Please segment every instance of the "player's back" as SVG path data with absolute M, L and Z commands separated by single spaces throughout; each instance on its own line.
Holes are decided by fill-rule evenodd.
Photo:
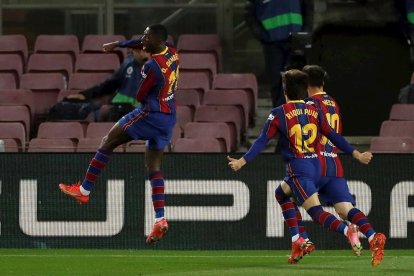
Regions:
M 316 158 L 316 147 L 318 140 L 318 128 L 319 122 L 318 111 L 315 107 L 307 104 L 301 100 L 299 101 L 290 101 L 277 108 L 273 109 L 272 113 L 278 121 L 276 124 L 280 133 L 280 142 L 282 155 L 286 162 L 292 159 L 307 158 Z
M 328 138 L 321 134 L 322 135 L 317 146 L 317 153 L 321 163 L 322 175 L 325 176 L 339 177 L 343 177 L 343 168 L 338 156 L 339 151 Z M 316 94 L 309 98 L 318 109 L 325 117 L 328 123 L 333 130 L 338 134 L 342 134 L 342 121 L 339 106 L 335 100 L 331 96 L 324 92 Z
M 143 108 L 148 111 L 152 111 L 166 113 L 175 113 L 175 103 L 174 94 L 177 88 L 179 71 L 179 59 L 175 48 L 167 46 L 165 50 L 161 53 L 152 55 L 151 59 L 146 62 L 143 67 L 141 73 L 143 78 L 149 78 L 148 84 L 144 83 L 150 87 L 146 88 L 149 90 L 145 96 L 146 97 L 139 99 L 140 95 L 137 95 L 138 100 L 141 100 Z

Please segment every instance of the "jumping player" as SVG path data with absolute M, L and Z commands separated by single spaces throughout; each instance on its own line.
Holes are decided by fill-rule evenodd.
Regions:
M 371 262 L 373 266 L 379 265 L 383 258 L 384 247 L 386 238 L 383 233 L 376 233 L 365 214 L 355 207 L 355 201 L 350 192 L 344 174 L 342 164 L 338 156 L 338 148 L 333 145 L 324 135 L 319 141 L 317 148 L 317 152 L 321 167 L 321 178 L 318 184 L 318 190 L 320 198 L 325 202 L 334 206 L 335 210 L 343 220 L 347 220 L 353 224 L 349 228 L 348 238 L 351 242 L 352 248 L 356 255 L 360 255 L 362 248 L 358 236 L 358 228 L 368 239 L 372 253 L 372 258 Z M 323 68 L 317 65 L 308 65 L 303 68 L 303 72 L 307 73 L 309 80 L 308 93 L 309 97 L 306 101 L 316 106 L 327 120 L 330 125 L 338 134 L 342 134 L 342 121 L 339 107 L 336 101 L 324 91 L 323 87 L 327 74 Z
M 75 199 L 81 204 L 89 202 L 89 195 L 98 177 L 110 159 L 112 152 L 116 147 L 132 140 L 146 140 L 145 162 L 148 174 L 152 187 L 152 198 L 155 215 L 155 223 L 151 232 L 147 237 L 146 242 L 151 243 L 157 242 L 163 238 L 168 229 L 168 224 L 164 212 L 164 179 L 161 169 L 164 148 L 169 144 L 176 121 L 176 117 L 174 93 L 177 86 L 179 63 L 178 56 L 175 49 L 166 45 L 168 33 L 163 25 L 157 24 L 146 27 L 142 39 L 143 49 L 151 54 L 151 58 L 144 64 L 141 70 L 141 77 L 136 96 L 137 101 L 141 103 L 140 107 L 135 109 L 120 119 L 103 139 L 94 157 L 91 161 L 83 181 L 72 185 L 62 183 L 58 186 L 62 192 Z M 130 44 L 137 44 L 133 39 L 128 41 L 114 42 L 105 48 L 109 50 L 117 46 L 126 47 Z
M 316 185 L 320 177 L 320 166 L 316 151 L 320 131 L 344 152 L 350 154 L 362 163 L 368 164 L 372 157 L 371 153 L 361 153 L 353 148 L 329 126 L 326 120 L 314 106 L 308 105 L 302 100 L 307 96 L 308 75 L 298 70 L 290 70 L 283 74 L 283 86 L 287 103 L 272 110 L 259 137 L 244 156 L 239 159 L 235 159 L 228 156 L 229 165 L 234 171 L 238 170 L 258 155 L 268 142 L 280 132 L 282 156 L 287 166 L 287 177 L 277 188 L 275 192 L 277 201 L 281 206 L 285 220 L 289 227 L 292 238 L 292 251 L 288 261 L 292 263 L 297 263 L 306 251 L 306 242 L 300 235 L 294 206 L 289 203 L 290 199 L 287 195 L 292 192 L 314 221 L 333 231 L 346 235 L 348 226 L 329 213 L 323 210 L 318 198 Z

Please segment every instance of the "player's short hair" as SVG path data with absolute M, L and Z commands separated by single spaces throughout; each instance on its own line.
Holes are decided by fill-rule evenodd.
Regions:
M 308 79 L 308 75 L 305 73 L 301 71 L 296 69 L 292 69 L 287 71 L 282 74 L 282 82 L 284 91 L 287 97 L 291 100 L 300 100 L 304 99 L 307 95 Z
M 162 41 L 166 41 L 168 37 L 168 32 L 165 26 L 161 24 L 153 24 L 155 25 L 150 25 L 148 28 Z
M 309 85 L 312 86 L 316 87 L 320 87 L 324 86 L 324 84 L 328 77 L 327 73 L 321 66 L 317 65 L 307 65 L 305 66 L 304 66 L 302 71 L 308 74 L 309 81 Z

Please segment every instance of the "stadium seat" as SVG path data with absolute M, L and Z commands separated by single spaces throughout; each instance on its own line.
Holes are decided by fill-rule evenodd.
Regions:
M 75 148 L 74 143 L 71 139 L 52 139 L 54 138 L 44 139 L 35 138 L 30 140 L 28 147 L 27 152 L 75 152 Z
M 70 79 L 68 83 L 68 89 L 71 90 L 83 90 L 91 87 L 101 83 L 107 79 L 110 75 L 107 73 L 75 73 L 70 76 Z
M 229 127 L 227 123 L 220 122 L 191 122 L 187 123 L 184 131 L 184 138 L 214 138 L 218 139 L 224 143 L 227 153 L 236 148 L 236 144 L 231 140 L 235 140 L 231 137 L 232 135 Z
M 72 64 L 76 59 L 76 57 L 79 53 L 79 42 L 77 36 L 73 35 L 38 35 L 36 38 L 34 48 L 34 53 L 55 53 L 66 54 L 70 55 L 72 60 Z
M 414 121 L 385 121 L 381 123 L 380 135 L 378 136 L 385 137 L 413 137 L 414 139 Z
M 220 73 L 222 66 L 222 50 L 221 41 L 220 37 L 216 34 L 183 34 L 178 37 L 177 45 L 177 49 L 179 53 L 214 53 L 216 58 L 218 67 L 217 69 Z
M 413 153 L 414 151 L 414 138 L 412 137 L 374 137 L 371 139 L 370 150 L 374 153 Z
M 239 90 L 241 89 L 247 91 L 249 94 L 249 101 L 250 103 L 249 114 L 251 122 L 254 118 L 257 106 L 258 92 L 257 80 L 254 74 L 233 74 L 229 73 L 227 74 L 217 74 L 214 79 L 212 88 L 218 90 L 216 89 L 223 90 L 235 90 L 235 89 Z
M 31 90 L 26 90 L 20 89 L 18 90 L 9 89 L 5 90 L 0 90 L 0 105 L 11 105 L 13 106 L 18 105 L 22 105 L 26 106 L 30 110 L 31 118 L 34 118 L 34 110 L 35 112 L 34 99 L 33 92 L 29 91 Z
M 193 116 L 195 112 L 195 111 L 201 103 L 200 100 L 199 92 L 197 90 L 193 89 L 178 89 L 175 93 L 175 97 L 177 106 L 187 106 L 191 108 L 192 110 Z
M 389 120 L 393 120 L 410 121 L 414 121 L 414 105 L 410 104 L 394 104 L 391 109 L 389 117 Z
M 6 105 L 8 106 L 0 105 L 0 122 L 18 122 L 23 123 L 23 124 L 25 128 L 26 138 L 28 140 L 30 134 L 31 128 L 31 116 L 30 111 L 28 107 L 23 105 L 15 106 L 14 106 Z
M 35 114 L 47 114 L 51 106 L 52 106 L 57 102 L 57 98 L 59 91 L 65 88 L 65 81 L 60 73 L 27 73 L 22 75 L 21 80 L 21 88 L 24 89 L 31 90 L 34 96 L 34 100 Z
M 102 138 L 81 138 L 78 143 L 77 146 L 76 151 L 79 152 L 96 152 L 102 140 Z M 125 145 L 121 145 L 114 150 L 114 152 L 124 152 L 125 150 Z
M 214 55 L 210 53 L 180 53 L 179 58 L 180 58 L 179 62 L 180 66 L 180 73 L 189 71 L 190 72 L 199 72 L 208 74 L 209 82 L 209 86 L 211 87 L 214 77 L 217 73 L 217 67 L 216 60 Z
M 121 35 L 100 35 L 90 34 L 85 36 L 82 43 L 81 52 L 84 53 L 102 53 L 102 45 L 109 42 L 125 40 L 125 36 Z M 127 53 L 126 49 L 118 48 L 119 49 L 115 49 L 114 54 L 115 52 L 118 56 L 119 60 L 121 63 L 127 54 Z
M 120 64 L 119 60 L 117 55 L 112 53 L 105 53 L 103 54 L 82 54 L 78 55 L 75 65 L 75 72 L 82 73 L 111 73 L 115 70 L 119 68 Z
M 16 84 L 16 79 L 13 73 L 0 73 L 0 90 L 5 89 L 17 89 L 19 84 L 19 80 L 18 79 Z
M 0 73 L 8 73 L 13 75 L 16 86 L 17 88 L 19 84 L 19 79 L 23 72 L 24 68 L 24 66 L 21 59 L 19 55 L 15 54 L 2 54 L 4 55 L 0 55 Z
M 249 113 L 248 115 L 249 107 L 249 100 L 247 92 L 243 90 L 211 90 L 206 92 L 204 96 L 203 103 L 205 105 L 222 106 L 220 105 L 227 106 L 236 106 L 240 108 L 243 114 L 244 120 L 244 125 L 246 130 L 248 128 L 249 118 Z
M 181 90 L 185 90 L 189 89 L 198 91 L 201 103 L 205 92 L 209 90 L 210 90 L 210 85 L 208 77 L 206 74 L 198 72 L 181 72 L 179 78 L 178 85 L 178 89 Z
M 28 46 L 27 41 L 25 36 L 17 34 L 18 35 L 0 35 L 0 54 L 16 54 L 20 56 L 23 66 L 26 64 L 28 55 Z
M 32 54 L 29 58 L 27 66 L 27 73 L 59 73 L 64 76 L 66 81 L 68 81 L 73 71 L 73 62 L 70 57 L 70 56 L 62 54 Z
M 18 143 L 13 139 L 0 139 L 4 141 L 4 146 L 5 152 L 18 152 L 22 150 L 20 149 L 19 148 Z
M 210 152 L 226 152 L 226 150 L 225 143 L 220 142 L 218 139 L 212 138 L 179 138 L 175 143 L 173 149 L 174 152 L 193 152 L 197 153 Z
M 110 122 L 92 122 L 87 126 L 86 133 L 86 138 L 98 138 L 102 139 L 105 135 L 107 135 L 110 130 L 114 125 L 114 123 Z
M 39 125 L 38 132 L 36 138 L 45 139 L 70 139 L 76 143 L 76 145 L 80 138 L 84 138 L 84 128 L 80 122 L 44 122 Z
M 186 106 L 177 106 L 176 109 L 177 123 L 181 128 L 183 130 L 185 129 L 185 125 L 189 122 L 192 122 L 193 120 L 193 113 L 190 107 Z
M 17 143 L 19 151 L 25 151 L 26 145 L 26 137 L 25 128 L 23 124 L 24 123 L 16 122 L 0 122 L 0 139 L 12 139 Z
M 242 112 L 238 107 L 234 106 L 211 106 L 201 105 L 196 111 L 194 118 L 194 122 L 223 122 L 227 123 L 232 131 L 234 140 L 231 142 L 236 145 L 240 143 L 242 133 L 244 140 L 244 135 L 246 130 L 244 124 L 244 116 Z

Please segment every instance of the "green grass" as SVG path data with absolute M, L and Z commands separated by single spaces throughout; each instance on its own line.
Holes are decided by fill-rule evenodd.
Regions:
M 122 275 L 253 275 L 261 276 L 266 275 L 362 275 L 414 275 L 414 250 L 387 250 L 385 258 L 379 267 L 371 267 L 369 251 L 360 257 L 355 257 L 350 250 L 346 251 L 334 250 L 327 251 L 317 250 L 312 255 L 304 257 L 299 264 L 291 265 L 286 262 L 289 251 L 180 251 L 154 250 L 79 250 L 45 249 L 0 249 L 0 275 L 109 275 L 113 276 Z

